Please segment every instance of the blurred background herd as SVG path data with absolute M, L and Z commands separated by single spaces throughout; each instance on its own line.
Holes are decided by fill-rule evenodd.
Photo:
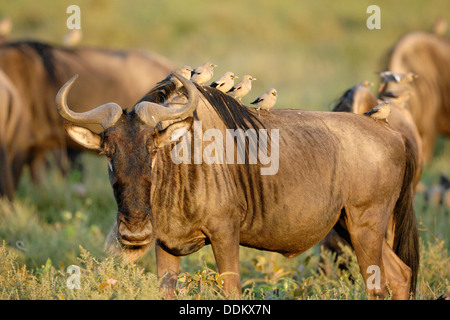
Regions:
M 213 80 L 230 70 L 239 76 L 249 74 L 257 78 L 250 93 L 241 101 L 248 105 L 263 92 L 272 87 L 278 90 L 277 108 L 294 108 L 329 111 L 347 89 L 365 80 L 375 83 L 372 89 L 375 94 L 380 80 L 378 74 L 387 64 L 390 50 L 401 37 L 412 31 L 438 32 L 447 42 L 450 34 L 445 27 L 445 21 L 450 21 L 450 4 L 449 0 L 413 1 L 332 1 L 325 3 L 312 0 L 302 1 L 242 0 L 220 1 L 182 0 L 158 1 L 150 0 L 46 1 L 15 0 L 0 2 L 0 31 L 2 38 L 0 46 L 0 61 L 7 47 L 19 47 L 18 42 L 26 40 L 34 53 L 39 52 L 44 62 L 55 63 L 53 59 L 45 60 L 48 45 L 71 51 L 83 48 L 97 48 L 106 51 L 139 50 L 159 62 L 154 71 L 142 65 L 124 66 L 123 91 L 141 90 L 125 100 L 123 107 L 131 107 L 155 82 L 163 79 L 171 70 L 184 65 L 195 67 L 208 60 L 216 64 Z M 33 163 L 29 154 L 12 195 L 0 201 L 0 240 L 17 253 L 20 262 L 37 268 L 50 259 L 65 266 L 75 262 L 81 245 L 96 256 L 103 257 L 103 241 L 115 218 L 116 206 L 109 183 L 104 159 L 92 153 L 79 153 L 76 165 L 68 169 L 63 163 L 65 155 L 59 149 L 50 147 L 39 158 L 39 163 Z M 425 165 L 416 196 L 416 210 L 423 241 L 442 241 L 441 249 L 446 252 L 444 262 L 448 267 L 450 193 L 450 140 L 439 135 L 433 148 L 431 157 Z M 68 33 L 66 23 L 71 14 L 65 11 L 73 3 L 81 9 L 81 35 L 73 44 L 63 42 Z M 62 126 L 62 122 L 36 123 L 37 114 L 29 114 L 27 122 L 19 123 L 14 134 L 18 136 L 30 126 L 33 130 L 27 139 L 34 139 L 49 129 L 44 126 Z M 17 68 L 14 78 L 22 74 L 27 82 L 40 82 L 39 78 L 30 78 L 34 68 L 9 60 L 0 65 L 0 70 Z M 381 8 L 381 29 L 369 30 L 365 24 L 370 15 L 366 10 L 373 3 Z M 211 252 L 204 249 L 181 267 L 185 270 L 195 270 L 204 259 L 212 263 Z M 134 85 L 125 74 L 133 67 L 149 73 L 149 80 Z M 90 106 L 88 97 L 72 97 L 83 111 L 111 101 L 105 93 L 106 98 L 99 98 Z M 155 271 L 153 254 L 148 254 L 140 263 L 148 270 Z M 84 72 L 77 81 L 93 84 L 94 79 L 89 80 L 89 72 Z M 249 249 L 242 252 L 258 262 L 259 253 Z M 17 91 L 31 101 L 38 93 Z M 60 86 L 72 76 L 68 68 L 60 81 Z M 104 81 L 98 90 L 108 90 L 108 79 Z M 120 67 L 114 77 L 120 85 L 121 71 Z M 0 172 L 0 180 L 5 181 L 6 172 Z M 91 90 L 85 95 L 96 95 Z M 314 249 L 305 255 L 313 255 Z

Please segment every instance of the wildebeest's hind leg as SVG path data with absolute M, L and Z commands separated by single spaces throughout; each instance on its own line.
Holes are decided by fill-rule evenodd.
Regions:
M 411 270 L 394 252 L 386 240 L 383 243 L 382 254 L 382 258 L 386 276 L 390 289 L 392 292 L 392 299 L 400 299 L 405 300 L 409 299 L 409 295 L 411 282 Z
M 346 224 L 349 232 L 352 245 L 354 249 L 360 267 L 360 271 L 364 279 L 366 286 L 366 291 L 370 299 L 383 299 L 387 291 L 382 256 L 382 248 L 385 241 L 385 235 L 388 219 L 384 217 L 379 207 L 362 208 L 346 207 Z
M 155 245 L 156 249 L 157 271 L 158 278 L 161 279 L 161 290 L 164 298 L 172 300 L 175 296 L 176 285 L 178 277 L 180 262 L 180 257 L 175 256 L 167 252 L 157 244 Z

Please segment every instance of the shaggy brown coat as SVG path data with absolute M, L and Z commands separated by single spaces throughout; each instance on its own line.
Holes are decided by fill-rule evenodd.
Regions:
M 387 124 L 376 123 L 372 119 L 349 113 L 316 112 L 293 109 L 274 110 L 271 114 L 257 116 L 254 111 L 214 88 L 195 86 L 189 81 L 179 76 L 188 93 L 185 106 L 178 112 L 159 105 L 183 98 L 183 93 L 175 90 L 173 83 L 163 83 L 148 95 L 150 103 L 139 103 L 132 112 L 121 112 L 117 105 L 102 107 L 85 115 L 71 112 L 66 103 L 68 91 L 73 82 L 62 88 L 56 101 L 62 117 L 72 122 L 102 121 L 108 127 L 100 136 L 78 125 L 68 124 L 66 128 L 72 138 L 85 146 L 100 150 L 107 156 L 111 182 L 118 207 L 117 222 L 109 234 L 107 246 L 129 259 L 136 259 L 156 240 L 158 274 L 168 297 L 173 297 L 179 266 L 179 257 L 195 252 L 206 244 L 211 243 L 219 273 L 223 276 L 225 292 L 240 291 L 239 262 L 239 245 L 278 252 L 290 257 L 300 254 L 320 241 L 334 227 L 353 244 L 365 282 L 369 279 L 368 267 L 375 265 L 380 268 L 380 287 L 366 287 L 370 298 L 385 297 L 388 282 L 394 299 L 408 299 L 410 292 L 414 292 L 419 258 L 418 251 L 418 234 L 413 205 L 412 179 L 415 173 L 415 159 L 412 145 Z M 193 116 L 202 121 L 203 129 L 216 128 L 226 136 L 225 130 L 233 127 L 279 129 L 279 169 L 277 175 L 260 175 L 261 164 L 174 164 L 171 160 L 171 152 L 174 146 L 170 136 L 180 128 L 192 133 Z M 385 235 L 391 215 L 396 223 L 393 249 L 386 242 Z M 161 120 L 176 120 L 162 131 L 157 129 Z M 202 151 L 209 144 L 203 142 Z

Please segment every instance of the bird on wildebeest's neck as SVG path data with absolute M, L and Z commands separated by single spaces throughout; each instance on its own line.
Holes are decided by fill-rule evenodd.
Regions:
M 233 87 L 234 83 L 234 79 L 238 78 L 239 77 L 235 76 L 233 72 L 226 72 L 225 74 L 210 84 L 210 87 L 213 87 L 225 93 Z
M 252 87 L 252 86 L 251 82 L 257 79 L 255 78 L 250 75 L 244 75 L 241 81 L 234 86 L 228 91 L 226 92 L 228 93 L 236 99 L 240 101 L 243 97 L 249 93 Z
M 211 79 L 213 75 L 213 71 L 215 67 L 217 67 L 218 66 L 210 62 L 205 62 L 205 63 L 199 66 L 192 71 L 191 80 L 199 85 L 202 85 Z

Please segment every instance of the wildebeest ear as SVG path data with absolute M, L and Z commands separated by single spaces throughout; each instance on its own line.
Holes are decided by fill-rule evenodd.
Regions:
M 171 124 L 163 131 L 157 132 L 155 140 L 155 144 L 157 148 L 163 147 L 165 145 L 177 141 L 189 131 L 193 123 L 193 117 L 189 117 L 181 121 L 175 122 Z
M 88 129 L 83 127 L 78 126 L 66 123 L 64 125 L 66 131 L 73 140 L 83 146 L 89 149 L 100 149 L 101 145 L 101 139 L 100 135 L 94 133 Z

